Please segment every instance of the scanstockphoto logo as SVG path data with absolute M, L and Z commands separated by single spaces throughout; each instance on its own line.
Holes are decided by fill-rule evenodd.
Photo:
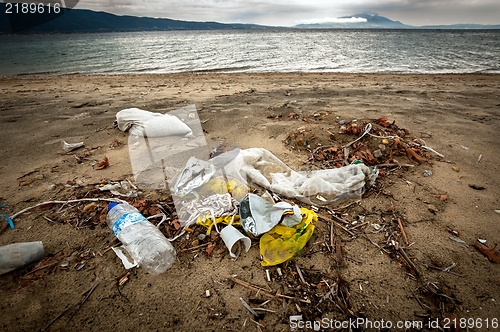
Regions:
M 1 30 L 10 33 L 18 33 L 45 24 L 66 14 L 78 4 L 79 0 L 58 0 L 36 1 L 8 1 L 2 0 L 0 3 L 0 26 Z

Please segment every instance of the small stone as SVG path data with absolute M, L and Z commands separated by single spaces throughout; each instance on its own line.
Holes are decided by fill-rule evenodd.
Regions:
M 37 175 L 36 174 L 35 179 L 40 180 L 42 180 L 44 178 L 43 175 Z
M 206 234 L 205 233 L 201 233 L 198 235 L 198 239 L 201 241 L 202 241 L 206 238 Z
M 452 167 L 452 170 L 456 172 L 459 172 L 461 170 L 457 167 Z
M 198 246 L 199 244 L 199 240 L 196 240 L 192 241 L 191 246 L 192 244 L 192 247 Z
M 383 155 L 380 149 L 378 149 L 374 151 L 373 152 L 374 157 L 379 158 L 381 158 Z
M 495 210 L 496 213 L 500 214 L 500 210 Z
M 434 214 L 435 214 L 439 211 L 438 210 L 434 205 L 430 204 L 427 207 L 430 212 Z
M 54 184 L 52 184 L 48 186 L 47 189 L 49 191 L 53 190 L 54 188 L 55 190 L 56 185 Z
M 383 139 L 382 140 L 382 144 L 387 145 L 389 144 L 389 140 L 385 138 Z
M 479 185 L 473 184 L 469 184 L 469 187 L 475 190 L 485 190 L 486 188 L 486 187 Z
M 25 186 L 29 185 L 33 183 L 33 180 L 32 179 L 28 179 L 28 180 L 22 182 L 21 185 L 21 186 Z
M 337 123 L 339 123 L 339 125 L 344 125 L 346 122 L 346 120 L 341 120 Z

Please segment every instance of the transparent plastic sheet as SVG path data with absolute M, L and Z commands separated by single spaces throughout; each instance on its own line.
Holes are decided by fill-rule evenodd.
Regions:
M 128 143 L 131 165 L 136 184 L 139 188 L 146 189 L 165 189 L 174 187 L 176 177 L 177 178 L 191 157 L 195 157 L 201 160 L 209 160 L 209 151 L 203 131 L 196 109 L 195 105 L 191 105 L 171 111 L 165 114 L 176 116 L 191 129 L 192 137 L 184 137 L 184 135 L 172 135 L 158 136 L 158 128 L 152 128 L 153 135 L 147 134 L 150 130 L 147 126 L 143 128 L 144 132 L 142 136 L 134 135 L 129 135 Z
M 294 171 L 270 152 L 262 148 L 251 148 L 240 151 L 236 158 L 224 167 L 226 174 L 248 183 L 252 183 L 274 192 L 290 198 L 294 198 L 308 204 L 323 205 L 342 202 L 351 199 L 360 199 L 365 189 L 374 183 L 378 175 L 378 170 L 367 166 L 361 163 L 356 163 L 340 168 L 301 172 Z
M 232 161 L 239 154 L 239 149 L 222 154 L 209 161 L 209 150 L 195 105 L 191 105 L 165 113 L 165 115 L 174 116 L 190 128 L 188 133 L 177 122 L 175 131 L 171 129 L 165 123 L 161 125 L 147 126 L 153 115 L 146 113 L 134 118 L 134 110 L 120 113 L 119 129 L 130 131 L 128 143 L 131 164 L 136 186 L 141 189 L 164 190 L 169 189 L 177 212 L 181 226 L 188 226 L 195 222 L 199 215 L 209 213 L 212 219 L 229 214 L 236 210 L 234 206 L 234 200 L 221 199 L 231 191 L 238 193 L 238 197 L 243 197 L 247 192 L 246 181 L 233 181 L 225 176 L 224 165 Z M 163 126 L 166 130 L 162 135 Z

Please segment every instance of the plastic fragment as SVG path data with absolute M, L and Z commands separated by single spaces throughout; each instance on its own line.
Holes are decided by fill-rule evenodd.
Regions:
M 126 269 L 128 269 L 138 266 L 137 262 L 132 258 L 127 257 L 128 253 L 123 246 L 118 246 L 120 247 L 111 247 L 111 248 L 120 259 L 125 268 Z
M 0 217 L 2 217 L 6 219 L 10 227 L 10 228 L 14 229 L 15 228 L 14 224 L 12 220 L 9 216 L 2 214 L 0 214 Z M 0 208 L 6 206 L 7 203 L 2 203 L 0 206 Z
M 15 229 L 14 224 L 12 220 L 9 216 L 1 214 L 0 213 L 0 217 L 2 217 L 6 219 L 8 221 L 10 228 L 14 229 L 14 227 Z
M 432 175 L 433 174 L 431 170 L 424 170 L 422 173 L 424 177 L 428 177 Z
M 239 212 L 243 228 L 248 232 L 255 236 L 258 236 L 269 231 L 283 219 L 283 226 L 292 227 L 300 223 L 302 219 L 301 212 L 298 207 L 285 202 L 281 202 L 274 204 L 259 196 L 254 194 L 248 194 L 240 203 Z
M 61 143 L 62 147 L 65 152 L 69 152 L 84 146 L 84 142 L 72 143 L 73 144 L 68 143 L 63 140 Z
M 467 247 L 469 247 L 469 243 L 468 245 L 466 242 L 459 238 L 452 236 L 451 236 L 448 238 L 458 243 L 464 244 Z

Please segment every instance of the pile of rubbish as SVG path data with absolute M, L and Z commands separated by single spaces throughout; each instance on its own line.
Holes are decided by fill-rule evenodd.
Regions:
M 261 148 L 251 148 L 243 150 L 236 148 L 216 148 L 210 152 L 194 104 L 165 114 L 153 113 L 134 108 L 122 110 L 116 114 L 118 129 L 129 132 L 128 147 L 135 183 L 123 180 L 100 184 L 94 193 L 87 192 L 84 200 L 91 200 L 88 210 L 94 211 L 94 218 L 88 218 L 93 226 L 107 222 L 119 239 L 128 237 L 127 227 L 139 228 L 139 223 L 147 223 L 150 218 L 162 218 L 157 227 L 166 221 L 175 228 L 175 232 L 167 232 L 168 241 L 174 241 L 191 231 L 195 224 L 206 228 L 206 236 L 212 236 L 214 230 L 228 248 L 231 257 L 237 258 L 236 245 L 242 243 L 247 252 L 253 240 L 259 239 L 262 266 L 277 265 L 289 260 L 304 248 L 312 235 L 318 218 L 316 214 L 317 206 L 332 205 L 360 199 L 367 188 L 374 184 L 379 173 L 377 167 L 369 167 L 363 158 L 351 158 L 349 165 L 312 171 L 295 171 L 268 150 Z M 171 195 L 171 203 L 175 208 L 175 215 L 162 209 L 160 205 L 144 210 L 140 204 L 130 208 L 125 200 L 137 197 L 140 189 L 168 189 Z M 126 251 L 133 247 L 138 248 L 129 255 L 138 258 L 134 263 L 115 250 L 128 268 L 144 261 L 139 254 L 145 244 L 135 243 L 140 240 L 131 237 L 122 241 Z M 119 203 L 121 214 L 114 213 L 113 221 L 109 217 L 112 206 L 116 206 L 115 202 Z M 148 271 L 164 272 L 167 268 L 160 268 L 149 261 L 150 268 L 143 267 Z M 119 198 L 94 198 L 104 191 L 108 191 Z M 142 226 L 152 239 L 158 236 L 148 226 Z M 111 204 L 106 208 L 96 205 L 101 199 Z M 74 149 L 66 143 L 62 147 L 66 150 Z M 148 211 L 149 216 L 137 215 Z M 84 227 L 83 223 L 77 222 L 78 227 Z M 80 148 L 80 142 L 74 148 Z
M 420 139 L 408 139 L 410 133 L 383 118 L 360 124 L 356 121 L 341 123 L 340 133 L 359 136 L 353 141 L 344 145 L 320 145 L 313 150 L 310 145 L 316 138 L 313 132 L 302 127 L 287 136 L 283 143 L 293 149 L 305 148 L 309 152 L 308 163 L 321 163 L 321 169 L 309 171 L 296 171 L 266 149 L 260 148 L 241 149 L 222 144 L 210 151 L 195 107 L 191 105 L 164 114 L 145 111 L 136 108 L 124 109 L 116 114 L 116 125 L 120 130 L 129 132 L 128 147 L 135 183 L 124 180 L 100 184 L 98 189 L 122 198 L 104 199 L 128 205 L 123 199 L 137 198 L 140 189 L 169 190 L 171 195 L 170 209 L 175 211 L 175 218 L 169 212 L 153 207 L 154 213 L 147 213 L 147 219 L 162 217 L 158 227 L 165 221 L 175 229 L 166 231 L 169 241 L 174 241 L 192 230 L 193 225 L 199 225 L 206 228 L 206 236 L 220 235 L 232 258 L 238 258 L 237 244 L 243 244 L 247 252 L 250 248 L 253 239 L 259 239 L 262 266 L 277 265 L 289 260 L 304 248 L 314 231 L 319 206 L 333 205 L 360 200 L 364 192 L 374 184 L 379 174 L 379 168 L 390 165 L 401 166 L 393 157 L 404 153 L 410 161 L 425 162 L 430 158 L 422 152 L 427 151 L 443 156 L 430 148 Z M 137 211 L 116 217 L 116 221 L 108 223 L 118 237 L 123 227 L 147 220 L 136 215 L 146 211 L 139 205 L 130 208 L 123 206 L 124 211 Z M 93 226 L 106 220 L 106 211 L 96 211 Z M 63 150 L 68 151 L 81 147 L 83 143 L 70 144 L 63 142 Z M 134 267 L 137 262 L 126 263 L 126 259 L 121 255 L 125 265 Z M 327 131 L 330 135 L 330 140 L 335 140 L 335 134 Z M 377 143 L 364 138 L 375 138 Z
M 366 187 L 371 185 L 376 179 L 378 173 L 375 168 L 370 168 L 361 163 L 356 163 L 343 168 L 305 172 L 295 172 L 266 149 L 253 148 L 244 150 L 231 150 L 206 161 L 191 157 L 170 189 L 178 214 L 181 227 L 188 228 L 196 223 L 207 228 L 207 236 L 215 228 L 228 248 L 231 256 L 236 257 L 232 250 L 235 243 L 241 240 L 248 252 L 251 241 L 250 237 L 260 237 L 260 251 L 263 259 L 262 266 L 276 265 L 290 259 L 303 248 L 313 233 L 317 216 L 313 210 L 283 201 L 280 196 L 310 204 L 322 205 L 343 202 L 348 199 L 359 199 Z M 241 227 L 248 236 L 243 234 L 233 226 Z M 220 223 L 228 225 L 219 231 Z M 252 191 L 263 192 L 261 196 Z M 181 232 L 176 238 L 182 236 L 185 232 Z
M 220 235 L 233 258 L 237 257 L 233 249 L 238 242 L 242 242 L 248 252 L 252 238 L 259 238 L 263 266 L 277 265 L 295 256 L 306 244 L 313 233 L 317 216 L 313 209 L 317 206 L 340 203 L 360 199 L 364 191 L 374 183 L 378 175 L 377 168 L 367 166 L 359 159 L 344 167 L 304 172 L 295 171 L 268 150 L 262 148 L 238 149 L 214 149 L 210 154 L 194 105 L 163 114 L 156 114 L 136 109 L 126 109 L 117 113 L 118 128 L 129 132 L 129 149 L 136 185 L 141 188 L 158 189 L 169 188 L 174 203 L 181 231 L 169 240 L 174 241 L 182 236 L 196 224 L 206 227 L 208 236 L 214 230 Z M 312 206 L 310 209 L 284 201 L 281 197 Z

